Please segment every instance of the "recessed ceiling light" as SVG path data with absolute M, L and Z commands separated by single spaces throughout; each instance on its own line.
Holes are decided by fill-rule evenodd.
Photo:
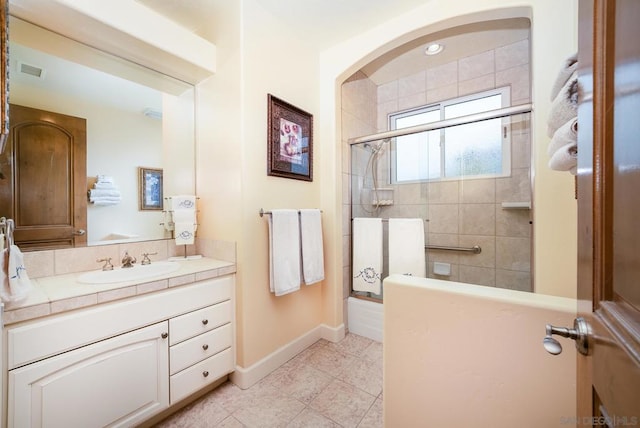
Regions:
M 443 51 L 444 47 L 444 46 L 438 43 L 432 43 L 427 46 L 424 51 L 425 55 L 435 55 Z

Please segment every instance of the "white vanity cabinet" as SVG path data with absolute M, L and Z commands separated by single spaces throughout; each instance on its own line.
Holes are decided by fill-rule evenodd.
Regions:
M 131 426 L 168 407 L 168 346 L 166 337 L 167 321 L 90 345 L 13 370 L 9 372 L 9 426 L 18 427 L 101 427 L 110 425 Z
M 234 275 L 226 275 L 106 304 L 7 326 L 5 333 L 7 346 L 7 421 L 9 427 L 65 427 L 134 426 L 235 370 L 235 352 L 233 344 L 234 292 Z

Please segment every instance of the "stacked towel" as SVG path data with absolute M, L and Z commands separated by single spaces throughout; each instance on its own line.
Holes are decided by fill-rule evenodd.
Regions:
M 121 196 L 120 192 L 116 186 L 112 177 L 104 175 L 98 175 L 92 189 L 89 190 L 89 201 L 95 205 L 117 205 L 121 200 Z
M 417 218 L 406 219 L 402 218 L 389 218 L 389 274 L 402 274 L 422 277 L 426 277 L 425 243 L 424 236 L 424 220 Z
M 550 158 L 549 163 L 549 167 L 554 170 L 561 171 L 568 171 L 575 175 L 577 164 L 577 130 L 578 128 L 577 117 L 568 121 L 556 131 L 548 147 L 548 154 Z
M 195 233 L 197 225 L 196 210 L 196 197 L 193 195 L 178 195 L 171 197 L 171 207 L 174 229 L 174 236 L 176 245 L 190 245 L 195 243 Z
M 380 294 L 381 290 L 381 280 L 383 260 L 383 239 L 382 222 L 380 218 L 353 218 L 353 289 L 356 291 L 362 291 Z
M 556 79 L 551 92 L 552 105 L 547 124 L 547 132 L 551 140 L 547 150 L 550 157 L 549 166 L 552 170 L 568 171 L 575 175 L 577 166 L 577 108 L 578 100 L 577 53 L 566 59 Z
M 322 281 L 324 277 L 323 242 L 322 235 L 321 212 L 317 209 L 302 209 L 300 212 L 300 229 L 302 257 L 302 266 L 304 283 L 308 285 Z
M 281 296 L 299 290 L 301 281 L 301 258 L 300 235 L 299 216 L 297 210 L 273 210 L 268 219 L 269 231 L 269 256 L 270 290 L 277 296 Z

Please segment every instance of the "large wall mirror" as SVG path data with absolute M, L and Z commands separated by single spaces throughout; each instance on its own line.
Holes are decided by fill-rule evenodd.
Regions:
M 86 203 L 86 237 L 68 245 L 38 246 L 25 245 L 26 249 L 53 248 L 169 238 L 170 234 L 163 225 L 165 218 L 163 209 L 146 209 L 141 202 L 140 168 L 161 171 L 163 196 L 195 193 L 195 155 L 194 90 L 193 86 L 71 40 L 10 15 L 9 28 L 10 104 L 83 119 L 86 124 L 86 176 L 81 187 Z M 0 198 L 0 215 L 15 217 L 18 227 L 29 228 L 37 235 L 38 225 L 20 224 L 20 218 L 30 219 L 28 211 L 39 208 L 37 198 L 32 198 L 29 204 L 16 201 L 16 192 L 28 195 L 42 190 L 21 187 L 17 178 L 21 173 L 11 170 L 20 166 L 8 149 L 1 157 L 5 193 L 10 192 L 10 197 Z M 87 197 L 98 177 L 111 182 L 120 200 L 92 203 Z M 53 171 L 42 170 L 40 174 L 52 174 L 47 183 L 57 180 L 62 168 Z M 13 127 L 7 147 L 16 139 Z M 83 231 L 73 230 L 71 234 L 82 235 Z

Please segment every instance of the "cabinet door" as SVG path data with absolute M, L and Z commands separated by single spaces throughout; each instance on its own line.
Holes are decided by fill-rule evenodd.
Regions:
M 168 340 L 166 336 L 168 326 L 166 321 L 87 346 L 10 371 L 8 382 L 9 391 L 8 420 L 10 427 L 82 427 L 131 426 L 168 407 L 169 398 L 168 377 Z

